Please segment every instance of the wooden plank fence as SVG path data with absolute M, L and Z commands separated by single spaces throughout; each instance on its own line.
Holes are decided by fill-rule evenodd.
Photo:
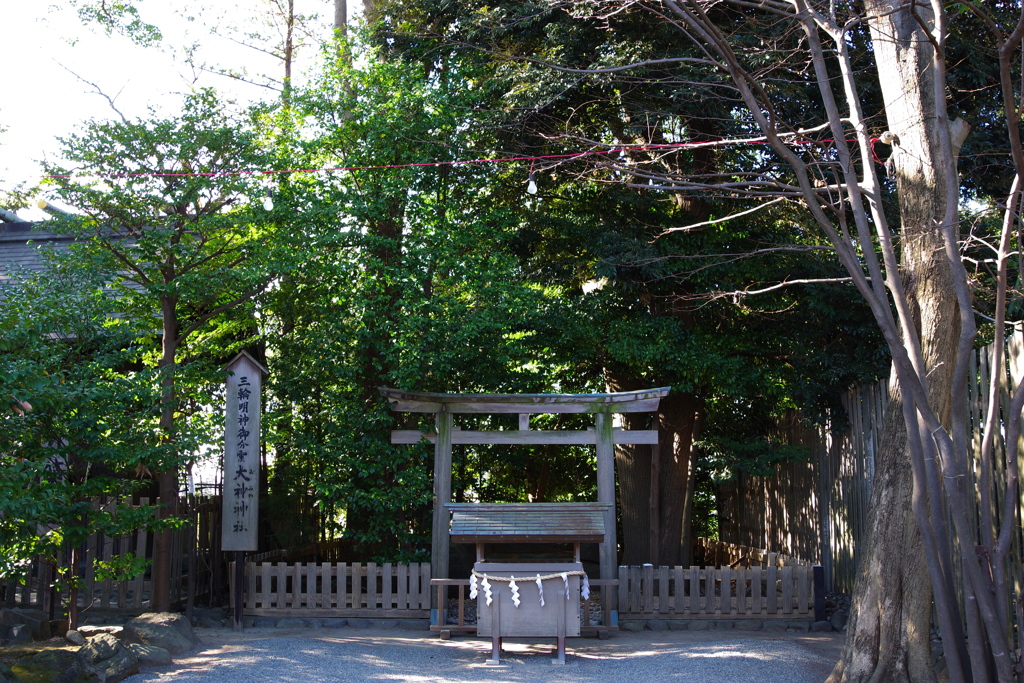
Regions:
M 430 615 L 430 563 L 393 564 L 389 563 L 323 563 L 247 562 L 245 570 L 246 580 L 243 614 L 257 616 L 411 618 L 423 618 Z M 231 607 L 234 608 L 234 563 L 231 563 Z
M 90 608 L 91 613 L 128 614 L 139 614 L 151 608 L 152 582 L 149 571 L 135 578 L 124 581 L 98 580 L 95 575 L 94 561 L 111 559 L 130 552 L 152 561 L 153 545 L 153 534 L 143 530 L 123 537 L 109 537 L 102 534 L 93 534 L 86 540 L 81 553 L 83 571 L 78 601 L 79 609 Z M 23 575 L 7 581 L 0 580 L 0 598 L 9 606 L 29 607 L 56 613 L 61 611 L 59 605 L 52 605 L 57 596 L 51 588 L 55 574 L 55 567 L 49 562 L 39 559 L 30 564 Z M 189 576 L 185 562 L 190 541 L 195 543 L 195 528 L 188 527 L 172 532 L 171 603 L 183 602 L 187 595 Z M 209 572 L 195 572 L 197 594 L 202 595 L 209 587 L 210 579 Z M 200 526 L 210 526 L 201 521 L 215 503 L 204 503 L 199 510 Z M 67 602 L 68 596 L 66 589 L 60 597 L 60 603 Z M 143 497 L 138 502 L 142 505 L 149 504 L 150 499 Z
M 795 565 L 812 565 L 809 561 L 783 554 L 773 552 L 763 549 L 745 546 L 699 537 L 695 539 L 696 559 L 705 565 L 717 567 L 744 568 Z
M 805 462 L 784 463 L 772 477 L 753 477 L 741 474 L 719 487 L 718 495 L 719 538 L 735 545 L 768 548 L 824 565 L 827 589 L 851 593 L 856 576 L 856 548 L 866 532 L 868 507 L 875 471 L 875 456 L 879 449 L 884 414 L 890 397 L 886 380 L 876 384 L 852 389 L 842 398 L 850 426 L 845 433 L 834 433 L 830 424 L 815 426 L 803 424 L 795 416 L 781 422 L 773 438 L 807 447 L 811 457 Z M 981 518 L 982 484 L 978 459 L 983 439 L 981 431 L 988 406 L 988 388 L 994 351 L 991 345 L 978 350 L 970 366 L 968 392 L 964 398 L 969 416 L 969 480 L 966 488 L 974 495 L 974 519 Z M 1005 415 L 1009 401 L 1009 388 L 1024 375 L 1024 334 L 1019 327 L 1007 340 L 1008 376 L 1000 378 L 1000 409 Z M 1024 539 L 1019 521 L 1005 569 L 1011 584 L 1011 608 L 1024 593 Z M 1001 476 L 1005 459 L 1004 430 L 1000 424 L 994 435 L 996 477 Z M 994 516 L 998 516 L 1001 501 L 998 493 L 988 497 Z M 1018 520 L 1024 518 L 1024 487 L 1015 513 Z
M 778 565 L 770 564 L 766 567 L 757 566 L 750 568 L 711 567 L 619 566 L 619 618 L 704 619 L 729 618 L 773 619 L 809 618 L 814 615 L 813 569 L 807 565 Z

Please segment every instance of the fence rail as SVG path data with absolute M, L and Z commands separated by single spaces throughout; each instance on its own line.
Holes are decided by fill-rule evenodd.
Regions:
M 294 563 L 247 562 L 245 567 L 246 585 L 243 614 L 257 616 L 322 616 L 398 618 L 422 618 L 430 613 L 430 563 L 391 564 L 359 563 Z M 231 563 L 231 606 L 234 607 L 234 563 Z

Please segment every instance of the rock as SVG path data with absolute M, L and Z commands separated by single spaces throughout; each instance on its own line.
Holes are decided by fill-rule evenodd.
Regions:
M 21 624 L 28 625 L 32 639 L 45 641 L 51 637 L 49 617 L 44 611 L 24 608 L 6 608 L 0 610 L 0 624 L 10 627 Z
M 370 621 L 367 619 L 348 619 L 348 627 L 355 629 L 366 629 L 370 628 Z
M 812 623 L 810 627 L 810 631 L 815 632 L 833 632 L 834 630 L 831 622 L 826 620 L 821 621 L 817 621 Z
M 100 626 L 94 625 L 81 626 L 78 630 L 84 637 L 89 638 L 102 633 L 109 634 L 120 640 L 124 638 L 124 627 L 116 625 L 104 625 Z
M 649 620 L 647 623 L 647 627 L 652 631 L 663 631 L 668 629 L 668 622 L 664 620 Z
M 375 629 L 385 630 L 397 628 L 397 622 L 394 620 L 378 620 L 374 619 L 376 620 L 371 620 L 371 627 Z
M 1 663 L 0 664 L 0 683 L 20 683 L 16 677 L 9 667 Z
M 731 620 L 718 620 L 714 622 L 716 630 L 731 630 L 735 623 Z
M 791 632 L 809 632 L 811 624 L 809 621 L 797 620 L 793 620 L 788 622 L 786 631 Z
M 294 628 L 305 628 L 306 626 L 305 620 L 300 618 L 281 618 L 276 621 L 275 628 L 283 629 Z
M 169 665 L 173 663 L 171 655 L 167 650 L 158 647 L 136 643 L 132 643 L 127 646 L 138 658 L 139 664 L 145 666 L 162 666 Z
M 678 620 L 673 620 L 668 622 L 668 626 L 670 630 L 676 631 L 681 630 L 688 630 L 688 625 L 686 621 Z
M 104 674 L 78 653 L 54 649 L 41 652 L 33 656 L 23 658 L 12 666 L 11 670 L 16 677 L 24 681 L 45 681 L 49 683 L 102 683 L 106 680 Z
M 745 631 L 761 631 L 763 628 L 763 621 L 754 619 L 745 619 L 743 620 L 737 620 L 734 624 L 734 629 Z
M 58 620 L 50 620 L 50 637 L 64 637 L 68 630 L 68 623 L 66 619 L 60 619 Z
M 643 631 L 645 626 L 643 621 L 620 621 L 619 625 L 621 630 L 624 631 L 636 632 Z
M 70 643 L 74 645 L 81 646 L 85 644 L 85 638 L 81 632 L 77 630 L 69 630 L 65 635 L 65 639 Z
M 277 618 L 269 617 L 256 617 L 252 624 L 252 628 L 275 628 L 279 620 Z M 245 625 L 245 618 L 243 618 L 243 625 Z
M 840 632 L 845 629 L 849 616 L 847 612 L 843 610 L 841 610 L 834 612 L 830 620 L 831 625 L 835 631 Z
M 173 655 L 186 653 L 196 647 L 200 642 L 187 618 L 180 614 L 172 613 L 147 613 L 133 619 L 124 626 L 125 638 L 125 643 L 139 643 L 159 647 L 168 651 Z
M 87 644 L 77 651 L 105 674 L 106 683 L 115 683 L 139 671 L 139 660 L 138 656 L 113 635 L 109 633 L 100 633 L 89 640 Z
M 8 645 L 12 645 L 28 643 L 33 641 L 31 626 L 27 624 L 16 624 L 10 627 L 10 637 L 9 635 Z
M 785 632 L 789 626 L 788 622 L 777 620 L 765 620 L 763 624 L 763 630 L 771 632 Z
M 706 620 L 693 620 L 688 622 L 688 629 L 695 631 L 702 631 L 709 630 L 711 626 L 711 622 Z

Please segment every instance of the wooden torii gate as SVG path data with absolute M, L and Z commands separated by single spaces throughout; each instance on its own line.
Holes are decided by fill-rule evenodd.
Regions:
M 452 445 L 524 444 L 539 445 L 595 445 L 597 453 L 598 502 L 611 504 L 605 511 L 606 540 L 600 545 L 600 579 L 616 579 L 617 560 L 615 505 L 614 444 L 658 444 L 658 430 L 625 430 L 613 427 L 612 415 L 617 413 L 656 412 L 661 399 L 669 394 L 669 388 L 601 394 L 454 394 L 411 392 L 382 387 L 378 390 L 389 402 L 394 412 L 435 413 L 435 430 L 429 433 L 413 430 L 392 431 L 391 444 L 415 444 L 425 438 L 435 444 L 432 544 L 432 578 L 449 578 L 449 519 L 445 504 L 451 502 Z M 519 430 L 475 431 L 452 428 L 454 414 L 519 414 Z M 530 429 L 530 415 L 549 413 L 594 414 L 595 427 L 584 431 Z M 432 609 L 432 621 L 436 622 L 437 614 Z

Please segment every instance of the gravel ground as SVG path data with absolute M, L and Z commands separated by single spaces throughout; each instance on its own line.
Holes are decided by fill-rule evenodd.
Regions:
M 607 639 L 569 638 L 566 666 L 552 666 L 553 639 L 505 639 L 500 668 L 483 664 L 490 656 L 489 638 L 455 638 L 444 642 L 432 634 L 385 630 L 285 630 L 250 629 L 245 632 L 197 629 L 203 643 L 194 655 L 177 659 L 174 666 L 148 669 L 125 680 L 131 683 L 246 683 L 253 682 L 316 683 L 320 681 L 374 681 L 482 683 L 492 681 L 647 681 L 680 680 L 689 683 L 743 681 L 798 683 L 823 682 L 840 655 L 842 634 L 806 634 L 702 631 L 620 632 Z

